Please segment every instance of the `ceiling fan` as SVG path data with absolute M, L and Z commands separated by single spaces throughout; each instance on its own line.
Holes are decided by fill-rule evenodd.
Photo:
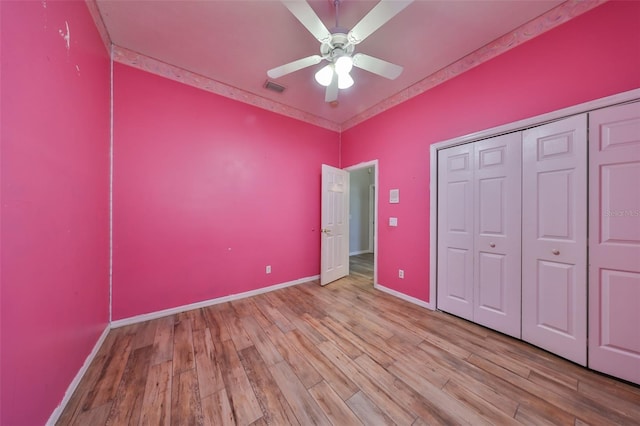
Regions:
M 403 67 L 363 53 L 355 53 L 355 47 L 388 21 L 410 4 L 414 0 L 382 0 L 372 9 L 349 31 L 339 27 L 338 16 L 340 0 L 332 0 L 336 11 L 336 25 L 332 32 L 329 31 L 308 3 L 304 0 L 281 0 L 287 8 L 321 44 L 320 49 L 320 55 L 312 55 L 269 70 L 267 73 L 270 78 L 278 78 L 290 73 L 315 65 L 325 60 L 329 63 L 315 74 L 316 82 L 326 87 L 325 102 L 335 102 L 338 97 L 338 90 L 351 87 L 355 82 L 349 73 L 354 66 L 392 80 L 396 78 L 402 73 Z

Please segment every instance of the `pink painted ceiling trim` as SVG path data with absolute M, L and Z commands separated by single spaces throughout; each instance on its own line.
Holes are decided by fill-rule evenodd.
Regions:
M 88 9 L 93 19 L 97 29 L 108 52 L 110 52 L 112 44 L 111 39 L 98 8 L 97 4 L 95 0 L 85 0 Z
M 342 123 L 341 130 L 346 130 L 380 113 L 427 91 L 432 88 L 469 70 L 523 43 L 540 35 L 608 1 L 609 0 L 570 0 L 565 2 L 507 34 L 477 50 L 404 90 L 346 121 Z
M 289 117 L 297 119 L 320 127 L 339 132 L 341 128 L 340 124 L 331 121 L 280 103 L 262 97 L 252 93 L 217 81 L 158 60 L 124 48 L 114 45 L 113 50 L 113 60 L 176 81 L 207 91 Z
M 348 129 L 380 113 L 427 91 L 434 87 L 471 69 L 580 15 L 608 1 L 609 0 L 569 0 L 544 14 L 455 62 L 346 121 L 342 123 L 337 123 L 265 98 L 250 92 L 237 88 L 127 49 L 113 44 L 113 60 L 176 81 L 264 109 L 321 127 L 338 132 Z M 107 46 L 111 45 L 110 39 L 94 0 L 86 0 L 88 6 L 104 41 Z

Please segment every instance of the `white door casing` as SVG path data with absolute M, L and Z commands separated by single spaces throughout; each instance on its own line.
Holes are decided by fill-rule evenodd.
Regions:
M 640 384 L 640 102 L 611 107 L 593 112 L 589 117 L 589 136 L 590 140 L 589 171 L 590 196 L 589 206 L 589 242 L 590 254 L 589 281 L 589 367 L 635 383 Z
M 523 161 L 522 302 L 522 339 L 582 365 L 586 365 L 587 323 L 587 276 L 586 272 L 587 236 L 587 115 L 583 114 L 523 131 Z
M 517 338 L 521 337 L 521 144 L 521 131 L 492 138 L 474 143 L 474 201 L 473 205 L 474 217 L 474 273 L 473 318 L 475 322 Z
M 473 144 L 466 144 L 438 151 L 438 273 L 437 307 L 442 310 L 469 320 L 473 320 L 473 243 L 474 239 L 473 228 Z
M 323 164 L 322 169 L 321 208 L 321 263 L 320 284 L 325 285 L 349 274 L 349 172 Z

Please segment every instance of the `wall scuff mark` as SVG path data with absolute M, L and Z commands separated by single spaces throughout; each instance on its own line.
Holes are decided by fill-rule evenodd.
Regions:
M 59 33 L 61 37 L 65 40 L 67 50 L 70 50 L 70 33 L 69 26 L 67 21 L 65 21 L 66 31 L 66 33 L 65 34 L 61 28 L 59 31 Z

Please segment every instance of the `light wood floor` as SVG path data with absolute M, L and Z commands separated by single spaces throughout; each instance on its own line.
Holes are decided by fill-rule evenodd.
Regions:
M 323 287 L 312 282 L 249 298 L 112 330 L 57 424 L 102 425 L 130 425 L 319 424 L 350 425 L 496 424 L 573 425 L 638 424 L 640 420 L 640 388 L 594 373 L 524 343 L 440 312 L 431 312 L 373 289 L 369 281 L 353 276 Z
M 373 284 L 374 269 L 374 253 L 365 253 L 362 254 L 350 256 L 350 275 L 354 277 L 360 278 L 364 280 L 369 280 L 370 283 Z

